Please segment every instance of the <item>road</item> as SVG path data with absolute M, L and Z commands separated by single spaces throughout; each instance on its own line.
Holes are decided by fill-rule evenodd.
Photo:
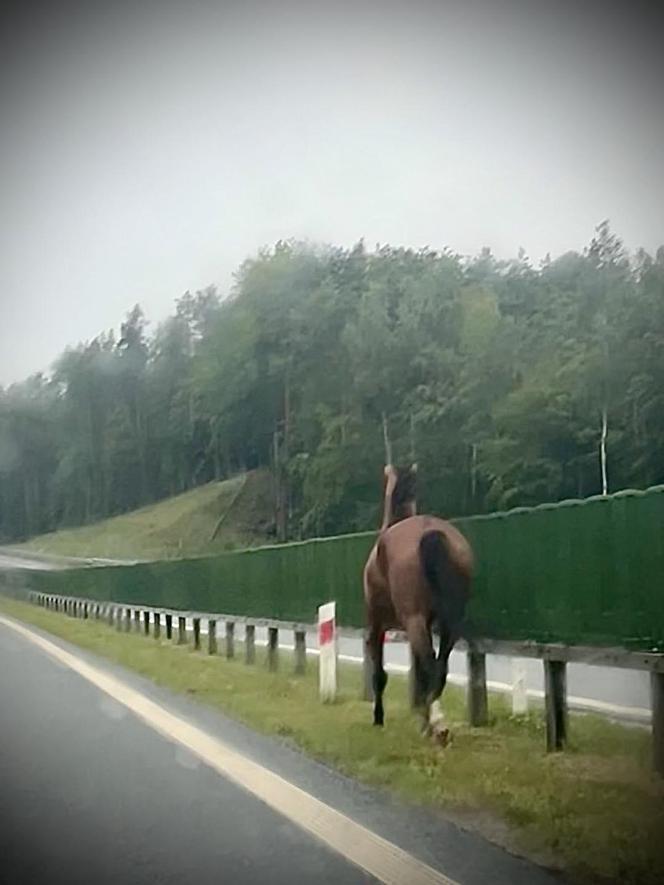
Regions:
M 236 883 L 315 881 L 337 885 L 386 881 L 435 885 L 476 885 L 489 881 L 498 885 L 560 885 L 560 879 L 455 826 L 438 814 L 402 805 L 351 781 L 275 741 L 256 734 L 220 714 L 32 628 L 0 616 L 0 877 L 6 885 L 49 883 L 178 883 L 207 880 Z M 391 880 L 384 867 L 387 855 L 392 865 Z M 298 801 L 287 801 L 296 788 Z M 363 850 L 363 869 L 356 863 Z
M 629 722 L 648 724 L 650 720 L 650 686 L 648 672 L 575 664 L 570 664 L 567 669 L 568 699 L 571 708 L 596 712 Z M 0 568 L 32 568 L 45 569 L 63 566 L 63 558 L 50 559 L 45 557 L 27 559 L 23 553 L 6 549 L 0 551 Z M 487 656 L 487 676 L 490 688 L 500 691 L 509 691 L 512 683 L 512 660 L 504 657 Z M 543 696 L 543 668 L 540 660 L 520 659 L 525 672 L 525 684 L 531 698 L 540 700 Z M 387 643 L 386 648 L 387 669 L 396 672 L 407 672 L 409 660 L 408 647 L 402 643 Z M 362 644 L 358 639 L 341 638 L 339 648 L 342 659 L 361 664 Z M 464 654 L 456 652 L 450 656 L 450 682 L 463 685 L 466 681 L 466 666 Z M 317 635 L 313 632 L 307 636 L 307 647 L 315 653 L 317 646 Z M 288 647 L 291 638 L 282 634 L 280 640 L 281 647 Z M 258 629 L 257 642 L 266 642 L 265 632 Z M 90 564 L 97 560 L 77 560 L 77 564 Z M 237 639 L 242 639 L 241 629 Z

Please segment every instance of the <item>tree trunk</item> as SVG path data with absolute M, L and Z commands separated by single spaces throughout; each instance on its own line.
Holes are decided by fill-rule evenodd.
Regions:
M 607 440 L 608 423 L 607 408 L 605 404 L 602 411 L 602 427 L 600 443 L 600 460 L 601 468 L 602 490 L 602 495 L 607 497 L 608 491 L 607 462 L 606 440 Z

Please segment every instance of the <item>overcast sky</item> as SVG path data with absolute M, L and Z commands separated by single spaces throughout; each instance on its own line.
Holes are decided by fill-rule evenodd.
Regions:
M 350 245 L 357 241 L 451 249 L 472 255 L 488 244 L 498 256 L 514 256 L 521 245 L 534 261 L 587 245 L 598 222 L 607 217 L 628 246 L 653 250 L 664 241 L 664 64 L 661 55 L 662 16 L 637 3 L 564 3 L 511 0 L 303 2 L 162 3 L 60 3 L 55 8 L 23 3 L 4 20 L 1 40 L 0 385 L 48 368 L 63 348 L 117 325 L 134 303 L 140 302 L 154 326 L 171 312 L 175 297 L 216 282 L 225 293 L 241 260 L 278 239 L 294 237 Z

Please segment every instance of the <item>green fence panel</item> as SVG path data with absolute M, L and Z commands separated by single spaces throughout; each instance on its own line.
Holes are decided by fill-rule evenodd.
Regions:
M 475 550 L 477 566 L 469 612 L 469 629 L 475 634 L 492 638 L 578 644 L 619 645 L 637 650 L 664 650 L 664 486 L 642 491 L 626 491 L 604 498 L 599 497 L 454 520 Z M 376 533 L 365 533 L 227 553 L 212 557 L 132 565 L 31 572 L 25 576 L 25 585 L 44 592 L 193 611 L 214 612 L 312 623 L 318 604 L 335 599 L 341 625 L 364 627 L 364 609 L 361 574 Z

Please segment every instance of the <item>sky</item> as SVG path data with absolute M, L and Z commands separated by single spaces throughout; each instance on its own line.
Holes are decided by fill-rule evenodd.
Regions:
M 241 261 L 278 240 L 293 238 L 350 246 L 362 238 L 369 249 L 377 243 L 452 250 L 470 256 L 489 246 L 499 257 L 513 257 L 522 246 L 534 262 L 588 245 L 597 224 L 607 217 L 630 250 L 642 246 L 653 253 L 664 241 L 664 62 L 658 40 L 664 16 L 653 4 L 524 0 L 409 0 L 189 2 L 77 3 L 64 0 L 56 5 L 23 2 L 4 13 L 0 55 L 0 386 L 48 369 L 64 348 L 118 325 L 135 303 L 140 303 L 154 327 L 172 312 L 175 298 L 214 283 L 226 294 Z

